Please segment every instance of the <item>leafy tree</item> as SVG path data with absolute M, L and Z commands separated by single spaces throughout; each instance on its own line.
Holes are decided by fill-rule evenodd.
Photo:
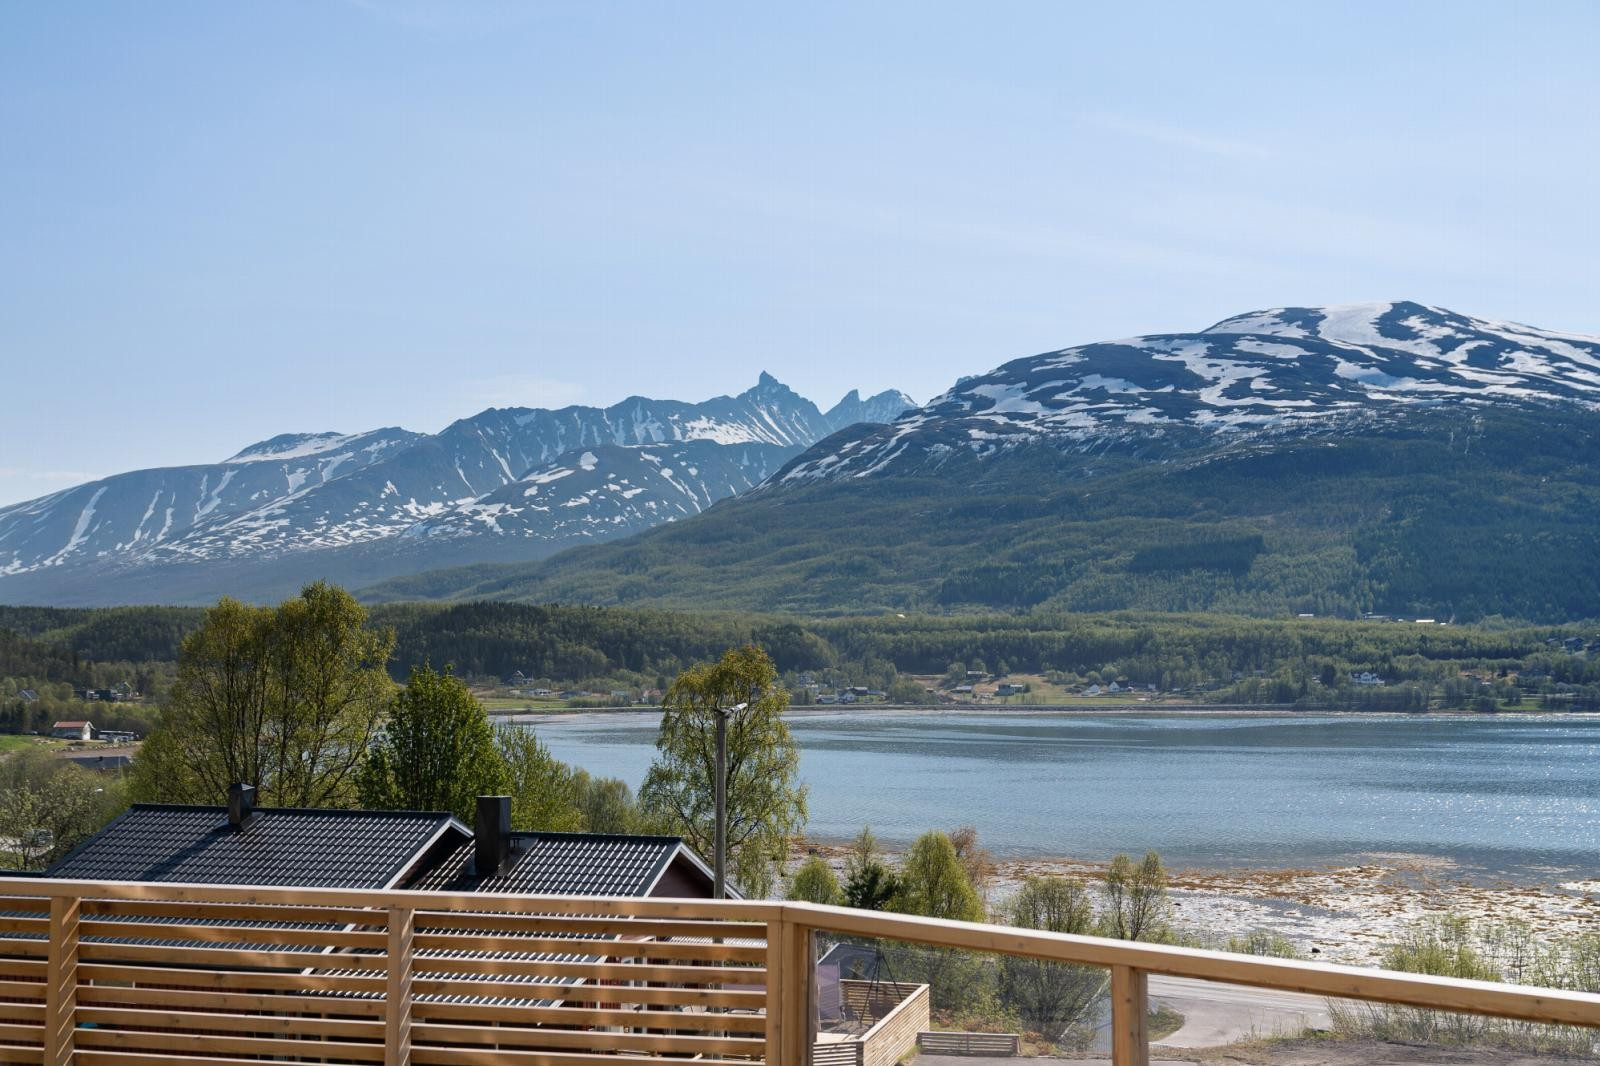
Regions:
M 833 905 L 839 905 L 843 898 L 841 888 L 837 878 L 828 863 L 819 856 L 810 856 L 799 868 L 792 879 L 786 898 L 791 900 Z
M 844 905 L 858 909 L 877 910 L 889 910 L 900 890 L 899 881 L 883 861 L 875 837 L 868 826 L 864 826 L 853 842 L 846 864 L 846 880 L 842 891 Z
M 584 822 L 578 776 L 571 768 L 553 757 L 531 728 L 504 723 L 495 730 L 494 739 L 507 778 L 507 790 L 512 798 L 512 828 L 525 831 L 570 832 L 583 830 Z
M 798 780 L 799 752 L 781 715 L 788 698 L 770 658 L 760 648 L 748 646 L 727 651 L 718 662 L 698 665 L 678 676 L 666 693 L 656 755 L 641 789 L 640 804 L 709 858 L 714 850 L 716 719 L 719 712 L 731 711 L 727 726 L 727 846 L 730 877 L 748 896 L 766 896 L 772 888 L 774 863 L 781 860 L 806 820 L 806 788 Z
M 500 793 L 507 786 L 507 773 L 486 712 L 448 665 L 442 673 L 426 665 L 413 667 L 407 685 L 395 697 L 387 723 L 370 750 L 357 781 L 361 804 L 368 808 L 451 812 L 471 824 L 477 796 Z
M 975 921 L 983 919 L 983 907 L 948 834 L 932 830 L 916 840 L 902 862 L 899 889 L 891 908 L 897 911 L 950 920 Z M 932 1007 L 943 1010 L 974 1010 L 991 1001 L 994 993 L 993 971 L 986 957 L 968 952 L 907 945 L 895 951 L 894 971 L 909 980 L 928 983 Z
M 51 864 L 101 828 L 127 805 L 120 781 L 84 770 L 44 749 L 35 748 L 18 752 L 0 762 L 0 865 L 23 869 L 39 869 Z
M 1158 852 L 1150 851 L 1137 866 L 1125 853 L 1115 856 L 1106 874 L 1103 889 L 1110 935 L 1125 940 L 1159 940 L 1167 937 L 1170 906 L 1167 893 L 1168 877 Z
M 641 831 L 645 828 L 631 790 L 625 781 L 615 778 L 593 778 L 585 770 L 579 769 L 575 771 L 575 785 L 584 826 L 587 831 L 598 833 L 629 833 Z
M 343 590 L 318 581 L 276 608 L 249 607 L 227 598 L 206 613 L 204 622 L 183 640 L 177 676 L 156 733 L 162 736 L 136 760 L 135 793 L 139 799 L 220 803 L 232 783 L 255 784 L 264 804 L 282 806 L 344 806 L 355 800 L 355 778 L 394 688 L 384 669 L 394 643 L 393 634 L 368 629 L 366 610 Z
M 1016 1010 L 1027 1026 L 1054 1041 L 1081 1044 L 1082 1040 L 1068 1040 L 1068 1034 L 1092 1019 L 1109 983 L 1109 975 L 1103 968 L 1075 966 L 1004 955 L 999 961 L 999 993 L 1002 1004 Z M 1089 894 L 1082 884 L 1066 877 L 1028 877 L 1004 910 L 1005 921 L 1022 928 L 1081 935 L 1093 934 L 1097 928 Z
M 949 834 L 939 831 L 929 831 L 914 842 L 902 865 L 899 892 L 894 909 L 906 913 L 956 921 L 980 921 L 983 917 L 982 902 L 957 854 Z
M 994 872 L 994 863 L 992 854 L 980 845 L 976 827 L 968 825 L 952 830 L 949 836 L 957 857 L 967 875 L 969 881 L 982 899 L 986 899 L 988 888 Z

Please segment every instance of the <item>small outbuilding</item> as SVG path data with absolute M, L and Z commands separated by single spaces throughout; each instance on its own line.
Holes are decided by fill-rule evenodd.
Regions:
M 80 740 L 86 741 L 97 739 L 98 731 L 91 721 L 56 721 L 51 729 L 51 737 L 57 739 Z

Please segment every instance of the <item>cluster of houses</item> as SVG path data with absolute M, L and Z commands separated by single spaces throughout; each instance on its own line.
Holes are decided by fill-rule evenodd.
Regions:
M 138 702 L 142 697 L 130 684 L 123 682 L 108 688 L 82 688 L 74 689 L 74 694 L 77 699 L 89 702 Z
M 1600 638 L 1589 640 L 1575 635 L 1567 638 L 1551 637 L 1544 642 L 1550 648 L 1564 651 L 1570 654 L 1582 655 L 1591 652 L 1600 653 Z
M 884 702 L 888 699 L 887 692 L 863 686 L 853 686 L 842 688 L 829 692 L 821 691 L 820 686 L 814 685 L 806 686 L 812 691 L 815 702 L 819 704 L 850 704 Z
M 519 670 L 504 678 L 508 696 L 515 698 L 552 699 L 568 700 L 583 699 L 587 700 L 606 699 L 619 706 L 659 704 L 662 696 L 661 689 L 647 688 L 641 690 L 611 689 L 605 692 L 580 689 L 555 689 L 539 684 L 536 679 Z

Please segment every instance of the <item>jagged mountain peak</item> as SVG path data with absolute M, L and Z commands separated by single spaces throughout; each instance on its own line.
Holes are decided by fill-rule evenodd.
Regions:
M 608 407 L 573 405 L 558 410 L 496 406 L 456 421 L 432 436 L 391 428 L 362 433 L 284 433 L 250 445 L 222 463 L 125 473 L 0 510 L 0 577 L 6 589 L 47 602 L 75 581 L 77 602 L 105 602 L 114 583 L 136 573 L 146 589 L 163 567 L 249 566 L 270 561 L 287 575 L 296 556 L 313 555 L 307 567 L 335 566 L 334 553 L 364 552 L 365 577 L 428 564 L 424 561 L 391 562 L 377 557 L 394 545 L 443 544 L 455 551 L 477 534 L 524 545 L 519 551 L 553 551 L 564 543 L 612 536 L 686 515 L 757 483 L 836 427 L 811 402 L 763 371 L 753 387 L 696 403 L 634 396 Z M 541 499 L 499 491 L 574 455 L 577 473 L 567 487 L 591 480 L 595 495 L 552 511 Z M 583 455 L 610 457 L 610 467 L 636 469 L 619 481 L 583 468 Z M 682 445 L 671 462 L 650 466 L 655 453 L 628 450 Z M 229 579 L 218 578 L 199 598 L 240 591 Z M 503 515 L 499 532 L 484 516 Z M 404 537 L 414 526 L 427 535 Z

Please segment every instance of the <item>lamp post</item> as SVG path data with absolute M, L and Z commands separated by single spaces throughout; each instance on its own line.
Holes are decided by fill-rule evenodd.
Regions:
M 734 714 L 746 710 L 748 702 L 737 704 L 730 708 L 715 707 L 716 723 L 715 807 L 714 820 L 714 898 L 726 899 L 726 793 L 727 789 L 726 772 L 726 731 L 729 718 Z

